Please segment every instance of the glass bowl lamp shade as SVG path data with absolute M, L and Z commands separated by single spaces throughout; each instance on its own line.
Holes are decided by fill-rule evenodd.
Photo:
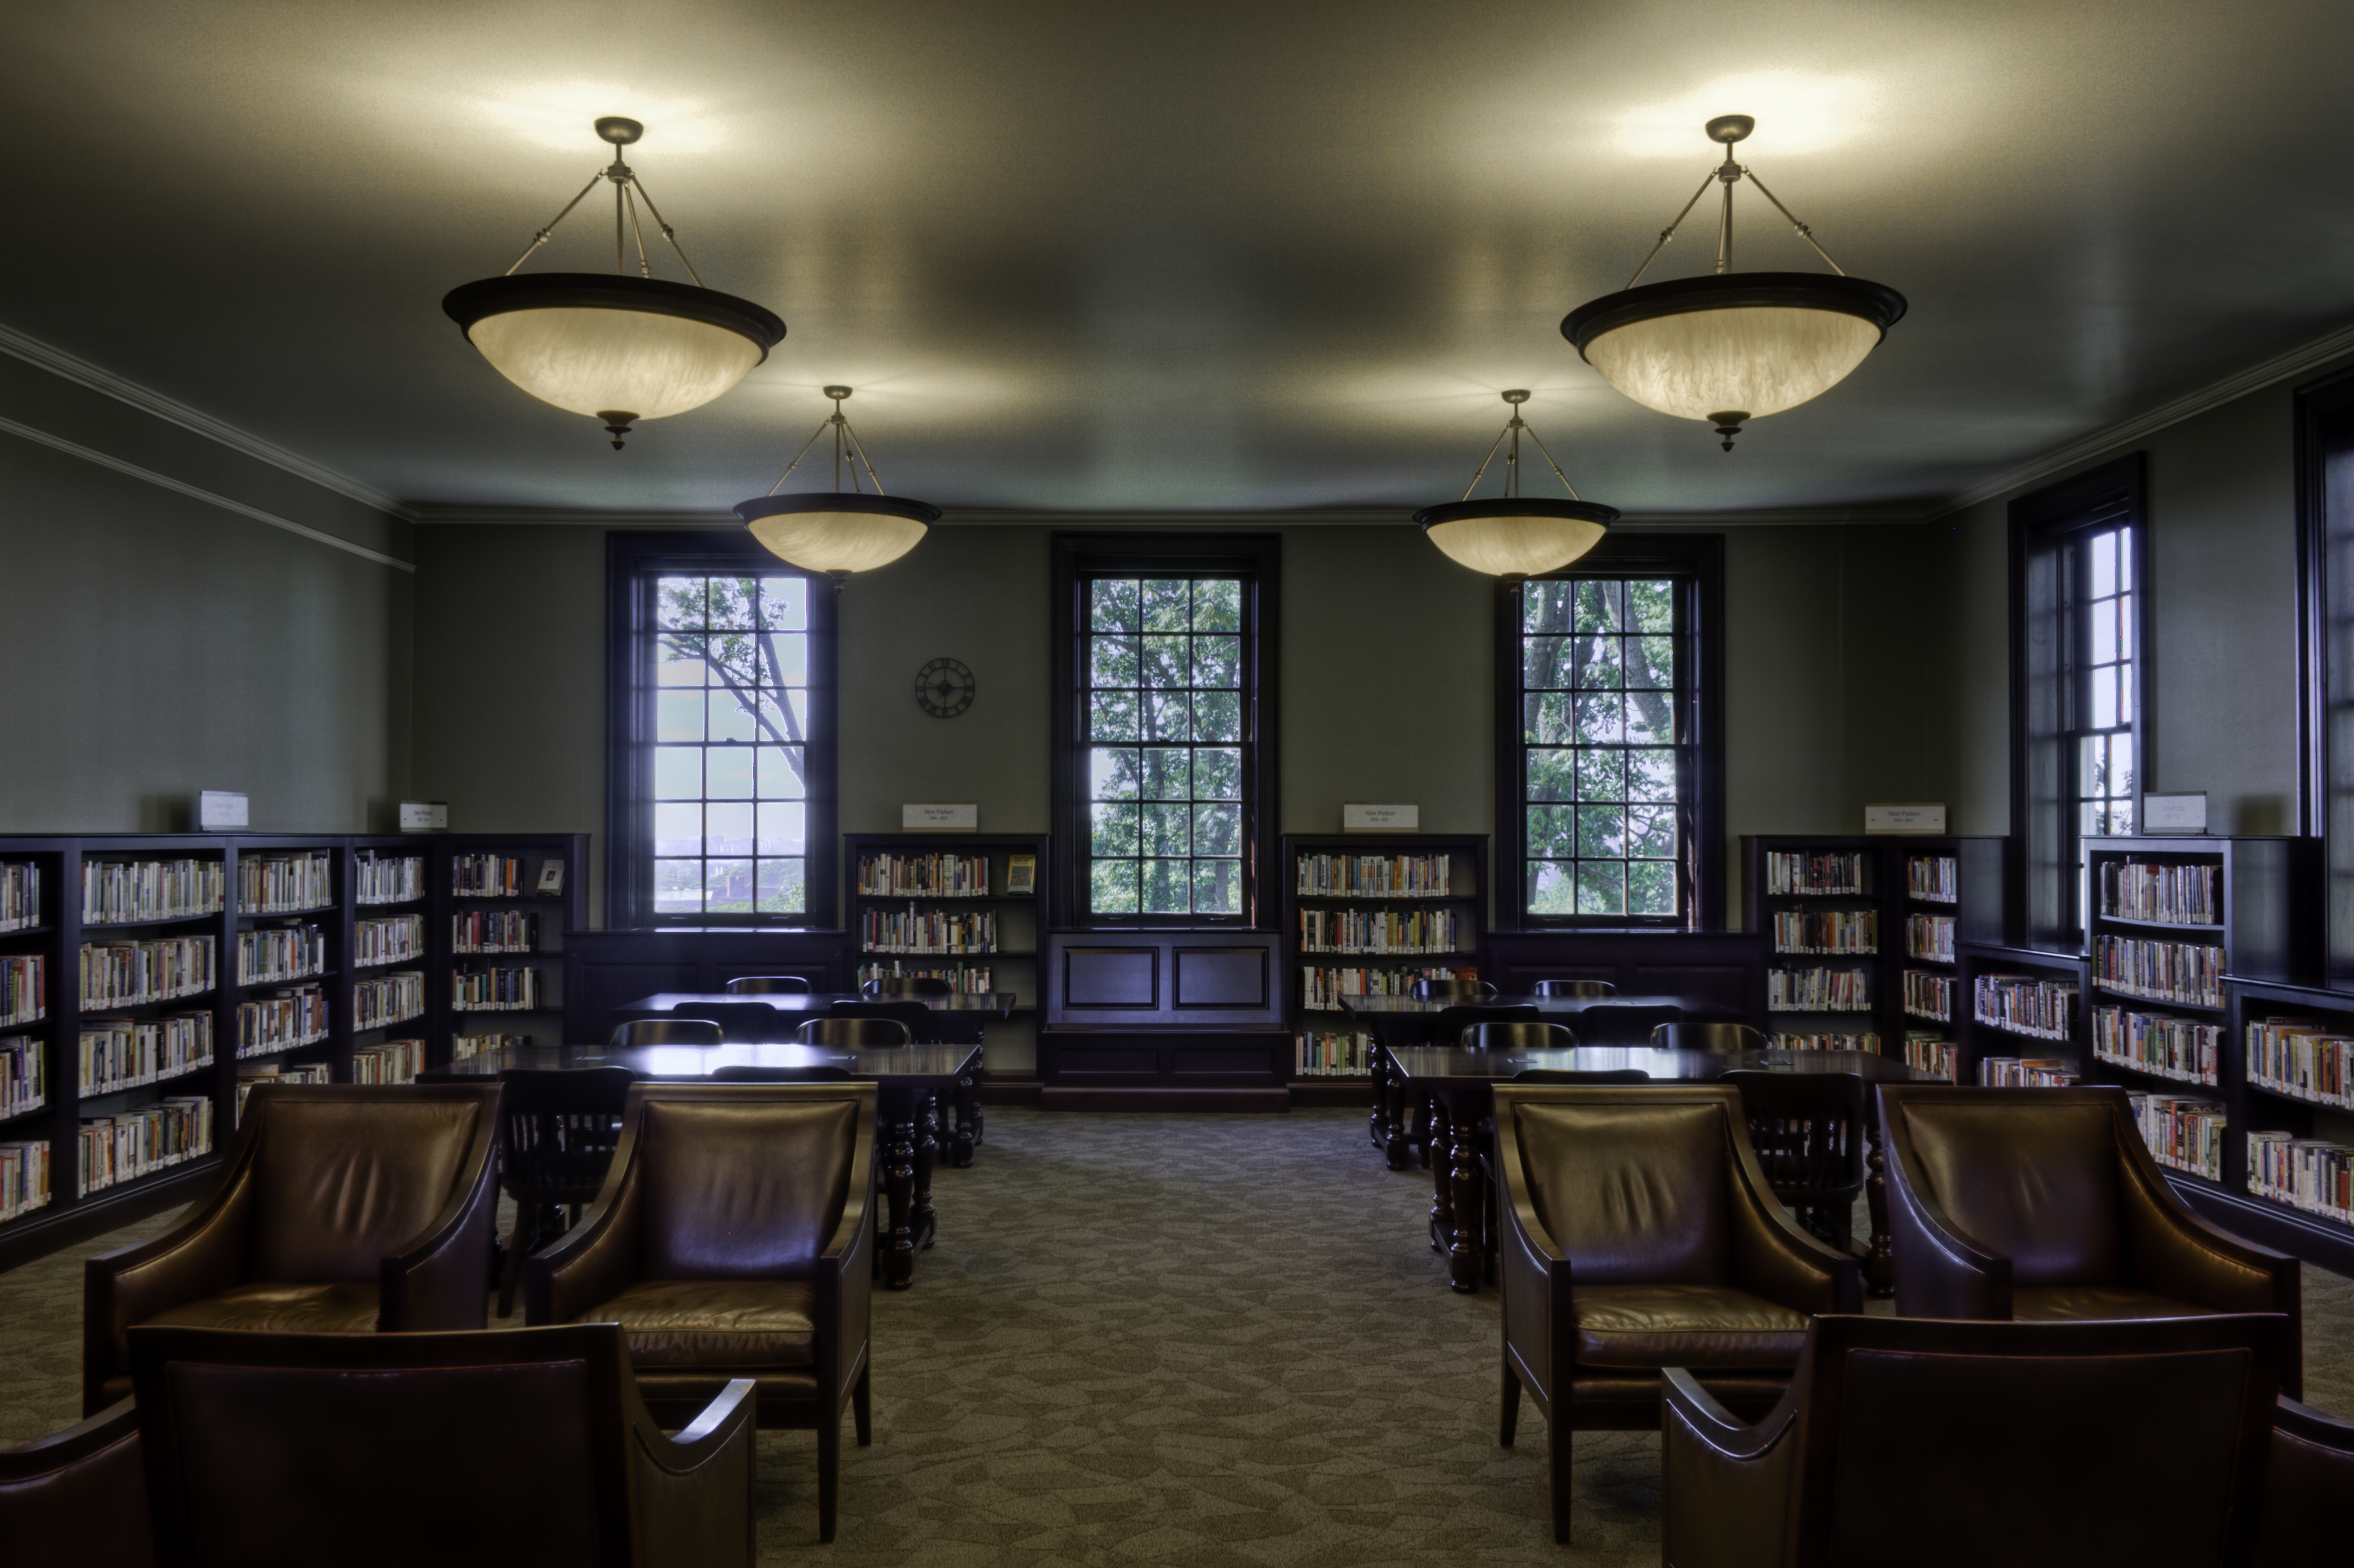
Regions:
M 885 566 L 912 550 L 941 514 L 939 508 L 919 501 L 856 492 L 820 492 L 771 495 L 737 503 L 733 509 L 765 549 L 791 565 L 840 577 Z
M 1468 500 L 1431 506 L 1413 514 L 1430 542 L 1449 558 L 1471 569 L 1497 577 L 1536 576 L 1559 569 L 1589 552 L 1621 514 L 1616 507 L 1592 503 L 1509 496 Z

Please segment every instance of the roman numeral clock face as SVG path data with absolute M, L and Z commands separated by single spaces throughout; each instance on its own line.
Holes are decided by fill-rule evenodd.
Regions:
M 949 718 L 963 713 L 970 705 L 977 690 L 974 673 L 960 661 L 950 658 L 936 658 L 921 667 L 915 680 L 914 697 L 924 711 L 937 717 Z

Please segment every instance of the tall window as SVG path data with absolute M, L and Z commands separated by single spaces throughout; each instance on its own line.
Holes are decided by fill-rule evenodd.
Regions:
M 1518 863 L 1516 917 L 1523 926 L 1575 925 L 1695 927 L 1711 923 L 1702 890 L 1712 884 L 1719 832 L 1704 824 L 1715 774 L 1706 711 L 1716 684 L 1702 667 L 1703 624 L 1717 549 L 1714 541 L 1614 540 L 1563 575 L 1506 585 L 1500 613 L 1507 630 L 1499 685 L 1507 699 L 1500 847 Z
M 615 885 L 632 924 L 818 924 L 832 910 L 831 590 L 761 552 L 722 554 L 655 545 L 617 566 L 621 670 L 617 671 Z
M 1068 918 L 1077 925 L 1255 924 L 1258 870 L 1266 863 L 1272 770 L 1267 706 L 1269 613 L 1276 556 L 1273 540 L 1212 535 L 1163 538 L 1073 536 L 1056 540 L 1058 684 L 1057 845 L 1068 845 L 1058 889 Z

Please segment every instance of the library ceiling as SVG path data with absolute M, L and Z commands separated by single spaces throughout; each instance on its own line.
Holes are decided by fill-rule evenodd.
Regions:
M 1452 499 L 1509 387 L 1532 389 L 1524 414 L 1585 495 L 1635 512 L 1893 505 L 1939 497 L 2354 320 L 2354 206 L 2342 166 L 2343 61 L 2354 54 L 2354 7 L 2300 0 L 1781 5 L 1231 4 L 1224 0 L 905 0 L 892 6 L 690 1 L 657 5 L 96 2 L 11 16 L 13 225 L 0 256 L 0 323 L 413 503 L 717 512 L 765 488 L 824 411 L 821 386 L 855 386 L 861 432 L 881 440 L 889 487 L 959 511 L 1416 507 Z M 1561 336 L 1566 311 L 1620 287 L 1716 157 L 1700 125 L 1728 111 L 1757 118 L 1741 154 L 1849 270 L 1903 291 L 1912 309 L 1846 382 L 1721 447 L 1706 422 L 1661 416 L 1613 391 Z M 440 309 L 453 285 L 500 272 L 609 154 L 589 123 L 612 113 L 646 123 L 629 156 L 707 283 L 781 315 L 789 335 L 735 391 L 610 445 L 595 421 L 532 400 L 497 376 Z M 609 195 L 567 220 L 525 270 L 610 269 L 613 225 Z M 1743 197 L 1734 265 L 1813 272 L 1821 263 L 1763 204 Z M 1697 212 L 1645 281 L 1710 270 L 1716 225 Z

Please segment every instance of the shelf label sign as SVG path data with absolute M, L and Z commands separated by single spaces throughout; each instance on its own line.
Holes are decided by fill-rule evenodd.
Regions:
M 941 803 L 923 804 L 903 803 L 903 831 L 978 831 L 978 803 Z
M 241 792 L 204 790 L 198 793 L 198 831 L 214 832 L 246 828 L 249 825 L 248 796 Z
M 1342 810 L 1342 828 L 1344 832 L 1418 832 L 1418 804 L 1343 804 Z
M 2178 793 L 2146 793 L 2142 799 L 2142 831 L 2148 833 L 2204 833 L 2207 830 L 2207 796 L 2205 791 Z
M 1946 805 L 1941 803 L 1865 804 L 1865 833 L 1943 835 L 1946 831 Z
M 398 811 L 399 828 L 402 832 L 419 832 L 447 830 L 448 825 L 448 809 L 446 801 L 427 802 L 404 801 L 399 803 Z

